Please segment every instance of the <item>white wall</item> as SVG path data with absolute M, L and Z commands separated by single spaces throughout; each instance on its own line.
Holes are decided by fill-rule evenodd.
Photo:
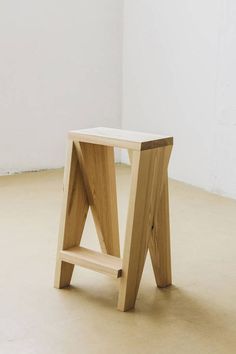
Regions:
M 122 0 L 73 0 L 69 1 L 61 0 L 1 0 L 0 5 L 0 174 L 18 171 L 57 167 L 64 165 L 66 134 L 68 130 L 99 125 L 105 125 L 115 127 L 120 126 L 121 119 L 122 25 Z
M 121 110 L 123 111 L 122 124 L 123 128 L 171 134 L 175 136 L 175 145 L 170 167 L 170 176 L 221 194 L 236 197 L 236 6 L 235 0 L 125 0 L 123 14 L 123 0 L 83 0 L 67 2 L 63 0 L 2 0 L 0 4 L 0 174 L 18 171 L 57 167 L 64 165 L 66 132 L 71 129 L 102 125 L 117 127 L 121 125 Z M 123 103 L 122 98 L 122 47 L 123 49 Z M 123 48 L 122 43 L 123 21 L 124 25 Z
M 208 190 L 236 198 L 236 38 L 236 2 L 232 0 L 125 0 L 124 5 L 124 49 L 123 112 L 122 124 L 123 128 L 169 134 L 175 136 L 175 145 L 170 166 L 170 175 L 174 178 L 202 187 Z

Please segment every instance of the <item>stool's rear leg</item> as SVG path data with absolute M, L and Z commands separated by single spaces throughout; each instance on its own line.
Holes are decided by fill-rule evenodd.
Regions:
M 60 261 L 60 251 L 79 245 L 81 238 L 89 206 L 82 176 L 81 169 L 74 144 L 72 140 L 69 141 L 67 159 L 64 174 L 64 181 L 63 204 L 62 208 L 59 233 L 59 237 L 55 278 L 55 287 L 60 288 L 67 287 L 70 283 L 74 266 L 75 265 Z
M 83 167 L 84 180 L 90 205 L 96 228 L 102 251 L 111 255 L 119 257 L 120 255 L 119 238 L 118 219 L 117 204 L 116 183 L 114 157 L 114 149 L 113 147 L 87 143 L 81 142 L 76 142 L 76 146 L 77 152 L 80 162 Z
M 149 246 L 149 250 L 151 258 L 156 281 L 158 287 L 165 287 L 171 285 L 172 280 L 171 273 L 171 263 L 170 240 L 170 236 L 169 213 L 169 206 L 168 183 L 168 176 L 166 176 L 164 184 L 159 207 L 156 211 L 156 221 L 155 225 L 158 226 L 154 229 L 150 239 Z

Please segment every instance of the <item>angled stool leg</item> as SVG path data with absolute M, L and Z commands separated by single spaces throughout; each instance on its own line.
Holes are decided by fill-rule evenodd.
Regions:
M 69 286 L 74 268 L 74 264 L 72 264 L 62 261 L 60 257 L 60 251 L 79 245 L 84 227 L 89 205 L 88 202 L 86 192 L 83 181 L 81 170 L 78 160 L 76 150 L 73 141 L 70 139 L 68 148 L 67 159 L 64 175 L 63 207 L 62 208 L 60 224 L 57 257 L 54 286 L 57 288 L 61 288 Z
M 116 183 L 114 157 L 114 149 L 113 147 L 80 142 L 75 143 L 79 160 L 82 167 L 85 185 L 86 189 L 99 240 L 102 251 L 107 254 L 119 257 L 120 255 L 118 219 L 117 202 Z
M 164 181 L 164 177 L 166 174 L 170 153 L 169 146 L 146 150 L 133 152 L 132 172 L 130 198 L 127 222 L 125 245 L 119 296 L 118 303 L 118 309 L 122 311 L 126 311 L 134 307 L 146 257 L 151 235 L 155 227 L 155 210 L 159 207 Z
M 170 239 L 169 211 L 169 205 L 168 182 L 168 176 L 166 176 L 164 184 L 159 208 L 156 212 L 156 223 L 157 227 L 152 234 L 150 239 L 149 246 L 149 250 L 151 258 L 156 281 L 158 287 L 165 287 L 171 285 L 172 282 L 171 269 Z

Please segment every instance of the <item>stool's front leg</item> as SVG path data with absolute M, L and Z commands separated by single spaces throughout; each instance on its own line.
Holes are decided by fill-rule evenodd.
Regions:
M 147 252 L 151 235 L 156 226 L 155 212 L 159 206 L 170 154 L 171 148 L 170 146 L 141 151 L 134 151 L 133 154 L 130 200 L 127 221 L 126 235 L 122 271 L 118 304 L 118 309 L 122 311 L 126 311 L 134 307 L 139 286 L 142 274 Z
M 57 288 L 62 288 L 68 286 L 70 283 L 74 267 L 74 264 L 63 262 L 60 257 L 60 251 L 79 245 L 81 238 L 89 206 L 85 189 L 82 176 L 81 169 L 74 144 L 70 139 L 68 147 L 67 159 L 64 174 L 63 208 L 62 208 L 59 233 L 59 237 L 56 268 L 54 286 Z

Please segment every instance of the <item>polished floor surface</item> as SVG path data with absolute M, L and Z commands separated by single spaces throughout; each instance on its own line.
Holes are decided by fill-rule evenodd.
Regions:
M 146 264 L 138 296 L 135 310 L 124 314 L 116 310 L 117 294 L 117 281 L 97 273 L 77 267 L 74 273 L 71 287 L 63 290 L 53 289 L 53 280 L 58 227 L 62 192 L 62 170 L 55 170 L 36 173 L 28 173 L 0 178 L 0 354 L 161 354 L 236 354 L 236 201 L 210 194 L 196 188 L 174 181 L 170 181 L 173 273 L 173 286 L 162 290 L 156 288 L 149 256 Z M 120 230 L 123 237 L 126 215 L 130 176 L 130 167 L 117 166 L 117 176 L 119 203 Z M 94 249 L 99 248 L 91 215 L 85 229 L 83 244 Z

